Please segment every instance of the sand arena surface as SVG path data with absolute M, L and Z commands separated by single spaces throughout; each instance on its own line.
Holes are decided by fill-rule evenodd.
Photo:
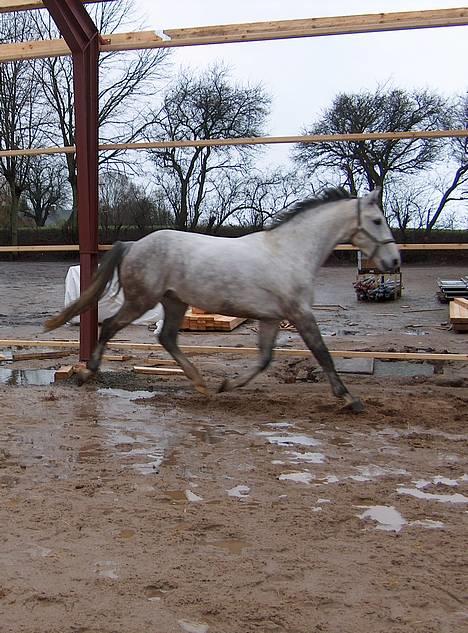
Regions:
M 468 491 L 467 440 L 468 367 L 465 363 L 405 368 L 386 363 L 373 375 L 344 375 L 345 383 L 367 404 L 365 413 L 357 416 L 343 410 L 310 360 L 278 359 L 266 373 L 241 391 L 205 398 L 194 392 L 183 377 L 163 378 L 133 375 L 129 370 L 134 360 L 122 365 L 108 362 L 97 381 L 78 388 L 73 381 L 43 386 L 0 384 L 0 520 L 3 528 L 0 540 L 0 630 L 7 632 L 160 633 L 345 632 L 452 633 L 466 630 L 468 620 L 466 573 Z M 345 306 L 317 315 L 331 349 L 403 349 L 466 352 L 468 337 L 446 330 L 447 309 L 434 299 L 436 277 L 457 274 L 456 269 L 413 269 L 407 270 L 407 287 L 400 302 L 372 305 L 356 303 L 350 285 L 355 274 L 351 269 L 324 269 L 316 302 Z M 40 323 L 61 306 L 66 263 L 2 263 L 0 282 L 2 323 L 0 337 L 42 338 Z M 233 354 L 227 356 L 193 357 L 213 391 L 225 376 L 243 371 L 254 359 Z M 252 346 L 256 325 L 250 321 L 231 334 L 183 334 L 184 343 Z M 70 358 L 15 363 L 15 368 L 49 368 L 77 360 Z M 120 338 L 153 341 L 148 329 L 131 327 Z M 300 341 L 293 331 L 280 334 L 279 345 L 299 347 Z M 76 337 L 78 328 L 64 327 L 49 338 Z

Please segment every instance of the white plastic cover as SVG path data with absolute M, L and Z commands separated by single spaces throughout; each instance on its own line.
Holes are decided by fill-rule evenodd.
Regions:
M 98 303 L 98 319 L 100 323 L 105 319 L 114 315 L 122 305 L 124 300 L 123 294 L 121 290 L 115 295 L 118 285 L 117 275 L 115 275 L 109 288 Z M 64 302 L 65 306 L 74 301 L 80 296 L 80 265 L 69 267 L 65 280 L 65 298 Z M 162 304 L 158 304 L 152 309 L 132 323 L 138 325 L 146 325 L 150 323 L 158 323 L 157 329 L 160 331 L 164 317 L 164 310 Z M 70 322 L 75 324 L 79 323 L 80 316 L 73 318 Z

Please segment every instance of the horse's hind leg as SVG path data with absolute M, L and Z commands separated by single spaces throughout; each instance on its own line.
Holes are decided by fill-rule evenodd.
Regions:
M 102 324 L 98 341 L 90 359 L 87 364 L 87 368 L 80 371 L 78 375 L 79 381 L 82 383 L 89 379 L 92 375 L 96 373 L 101 363 L 103 352 L 108 341 L 119 331 L 144 314 L 151 306 L 134 305 L 126 301 L 124 303 L 116 314 L 104 320 Z
M 232 380 L 224 380 L 219 389 L 219 392 L 228 391 L 244 386 L 249 382 L 257 375 L 268 367 L 272 359 L 273 353 L 273 347 L 279 327 L 280 321 L 259 321 L 259 340 L 258 344 L 260 353 L 260 357 L 257 364 L 254 369 Z
M 326 375 L 331 385 L 332 390 L 335 396 L 343 398 L 354 412 L 360 412 L 364 410 L 364 406 L 360 400 L 352 396 L 337 373 L 331 356 L 327 347 L 324 342 L 317 324 L 313 315 L 310 311 L 299 315 L 294 315 L 293 320 L 299 333 L 308 347 L 319 363 Z
M 162 300 L 165 315 L 162 329 L 159 337 L 159 341 L 169 354 L 175 359 L 186 375 L 193 383 L 196 389 L 204 395 L 208 395 L 208 390 L 202 377 L 196 368 L 187 358 L 180 349 L 177 343 L 178 332 L 184 317 L 187 305 L 175 297 L 165 296 Z

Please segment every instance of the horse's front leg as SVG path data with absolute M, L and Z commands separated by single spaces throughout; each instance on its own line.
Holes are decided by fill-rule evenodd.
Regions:
M 355 412 L 362 412 L 364 407 L 360 399 L 352 396 L 337 373 L 330 353 L 321 335 L 319 328 L 313 315 L 310 309 L 291 316 L 295 324 L 300 335 L 321 366 L 329 381 L 334 395 L 345 400 L 348 406 Z
M 259 339 L 258 344 L 260 355 L 257 364 L 249 371 L 234 379 L 225 379 L 218 390 L 220 392 L 230 391 L 236 389 L 245 385 L 260 373 L 266 369 L 272 360 L 274 344 L 280 324 L 279 320 L 259 321 Z

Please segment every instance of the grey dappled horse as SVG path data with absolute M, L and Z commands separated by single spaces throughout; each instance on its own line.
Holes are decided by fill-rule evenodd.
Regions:
M 218 391 L 228 391 L 244 385 L 268 366 L 281 320 L 287 319 L 293 322 L 307 346 L 315 356 L 328 378 L 335 396 L 343 398 L 355 412 L 363 409 L 361 402 L 350 394 L 335 370 L 332 358 L 322 338 L 313 313 L 313 290 L 317 272 L 337 243 L 350 241 L 383 270 L 393 270 L 400 265 L 399 253 L 378 202 L 379 194 L 376 190 L 360 198 L 351 197 L 340 189 L 329 189 L 319 198 L 304 200 L 278 214 L 266 230 L 236 238 L 226 238 L 168 230 L 156 231 L 133 243 L 117 242 L 103 260 L 91 284 L 78 299 L 45 323 L 46 330 L 54 330 L 98 301 L 117 269 L 125 300 L 118 312 L 103 322 L 98 343 L 82 377 L 83 382 L 98 370 L 106 343 L 120 330 L 161 302 L 165 311 L 164 324 L 159 339 L 162 345 L 178 363 L 198 391 L 208 394 L 205 382 L 196 368 L 181 351 L 177 342 L 178 331 L 188 305 L 193 305 L 211 312 L 259 320 L 259 361 L 253 369 L 234 379 L 224 381 Z

